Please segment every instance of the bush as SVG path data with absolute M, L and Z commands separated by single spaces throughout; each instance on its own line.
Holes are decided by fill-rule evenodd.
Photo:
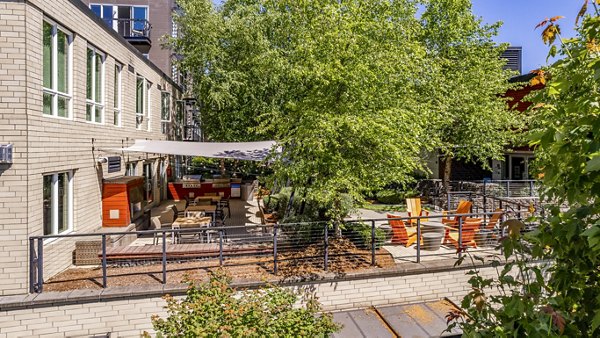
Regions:
M 339 325 L 334 323 L 330 314 L 322 313 L 320 305 L 309 292 L 295 291 L 275 286 L 258 290 L 248 290 L 239 293 L 229 285 L 231 279 L 218 270 L 210 278 L 209 282 L 196 286 L 190 283 L 185 299 L 181 300 L 166 296 L 168 316 L 165 320 L 156 315 L 152 317 L 152 323 L 159 336 L 174 337 L 326 337 L 340 329 Z M 298 306 L 299 300 L 303 300 L 302 306 Z
M 372 238 L 371 225 L 363 223 L 347 223 L 342 233 L 349 239 L 359 248 L 366 249 L 371 249 Z M 386 239 L 386 232 L 382 229 L 375 227 L 375 246 L 377 250 L 382 246 Z
M 377 191 L 376 197 L 377 201 L 384 204 L 398 204 L 403 203 L 405 196 L 404 198 L 404 193 L 396 190 L 389 189 L 385 189 L 378 192 Z

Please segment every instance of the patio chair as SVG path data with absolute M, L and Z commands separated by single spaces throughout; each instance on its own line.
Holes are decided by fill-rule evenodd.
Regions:
M 496 233 L 498 229 L 496 229 L 496 227 L 502 216 L 504 212 L 504 210 L 500 208 L 497 208 L 494 212 L 494 213 L 489 219 L 486 225 L 477 230 L 478 233 L 481 230 L 485 230 L 488 232 L 491 239 L 496 238 Z
M 455 232 L 453 231 L 449 233 L 448 240 L 457 250 L 470 246 L 477 248 L 477 244 L 475 238 L 476 231 L 481 227 L 482 221 L 479 220 L 475 221 L 466 221 L 462 226 L 462 236 L 460 236 L 458 231 Z M 462 242 L 459 245 L 459 236 Z
M 157 216 L 151 218 L 151 223 L 154 228 L 153 230 L 161 230 L 162 226 L 160 219 L 161 218 Z M 159 233 L 157 232 L 156 231 L 153 235 L 153 245 L 157 245 L 159 240 Z
M 409 218 L 410 217 L 420 217 L 424 215 L 429 217 L 429 211 L 421 209 L 421 199 L 419 198 L 407 198 L 406 201 L 407 209 Z M 417 224 L 417 220 L 415 219 L 410 219 L 409 222 L 411 226 L 415 225 Z M 422 219 L 422 221 L 427 221 L 427 219 Z
M 396 244 L 398 243 L 408 247 L 416 242 L 417 238 L 415 229 L 407 229 L 403 220 L 399 219 L 403 216 L 387 214 L 387 218 L 389 219 L 389 223 L 392 229 L 392 243 Z
M 222 198 L 219 203 L 220 208 L 221 208 L 224 210 L 226 207 L 228 211 L 228 217 L 231 218 L 230 200 L 230 196 L 226 197 L 228 198 Z
M 456 210 L 451 212 L 443 211 L 443 215 L 442 222 L 446 227 L 444 238 L 444 244 L 449 240 L 449 234 L 452 229 L 456 231 L 459 224 L 459 220 L 462 219 L 463 224 L 467 220 L 467 216 L 455 216 L 451 218 L 446 217 L 449 214 L 464 214 L 469 213 L 472 205 L 472 202 L 464 200 L 461 200 Z M 480 219 L 469 219 L 475 221 Z

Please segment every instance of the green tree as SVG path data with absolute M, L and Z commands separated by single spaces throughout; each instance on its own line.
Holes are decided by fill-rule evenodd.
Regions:
M 475 277 L 471 280 L 475 289 L 463 302 L 471 318 L 462 326 L 467 335 L 506 336 L 543 336 L 596 337 L 600 335 L 600 214 L 600 102 L 598 79 L 600 75 L 600 49 L 597 42 L 600 37 L 600 16 L 596 1 L 591 1 L 593 9 L 589 15 L 586 1 L 577 19 L 584 17 L 575 38 L 565 40 L 560 38 L 560 28 L 556 22 L 560 17 L 546 19 L 539 25 L 543 27 L 542 37 L 545 42 L 552 44 L 558 39 L 561 43 L 550 48 L 550 55 L 558 54 L 563 58 L 539 73 L 534 81 L 547 84 L 531 98 L 534 103 L 529 121 L 531 142 L 536 148 L 536 171 L 543 175 L 544 199 L 551 204 L 538 230 L 524 238 L 524 242 L 504 241 L 505 250 L 517 254 L 522 280 L 516 280 L 504 273 L 496 280 Z M 486 297 L 483 290 L 490 285 L 510 292 L 497 296 Z M 528 260 L 545 260 L 550 263 L 544 269 L 526 264 Z M 509 264 L 503 272 L 515 265 Z
M 274 286 L 258 290 L 237 291 L 229 286 L 230 280 L 223 272 L 218 271 L 211 275 L 210 282 L 198 285 L 190 284 L 185 299 L 177 300 L 172 297 L 166 297 L 168 317 L 164 319 L 153 315 L 152 323 L 159 336 L 176 337 L 324 337 L 338 330 L 340 326 L 334 323 L 330 314 L 321 313 L 320 305 L 310 293 L 295 292 L 284 288 Z M 305 305 L 297 306 L 301 302 Z
M 481 159 L 498 155 L 505 141 L 508 117 L 497 95 L 505 91 L 506 73 L 501 70 L 502 62 L 498 61 L 499 49 L 494 48 L 489 38 L 495 31 L 482 26 L 472 16 L 464 1 L 427 1 L 427 9 L 422 18 L 417 14 L 421 1 L 411 0 L 385 1 L 279 0 L 229 0 L 220 8 L 213 8 L 209 0 L 179 0 L 184 15 L 176 18 L 183 35 L 171 43 L 182 58 L 181 66 L 191 74 L 195 93 L 202 104 L 201 112 L 205 134 L 211 140 L 234 141 L 270 138 L 279 142 L 283 153 L 273 162 L 274 178 L 300 186 L 308 186 L 307 199 L 330 207 L 324 217 L 338 219 L 343 217 L 341 195 L 348 194 L 356 201 L 362 201 L 363 193 L 376 190 L 392 182 L 401 184 L 411 181 L 415 171 L 426 171 L 424 155 L 440 148 L 457 156 Z M 434 37 L 447 31 L 436 26 L 434 21 L 445 19 L 444 10 L 453 18 L 442 26 L 449 30 L 444 39 Z M 455 19 L 469 24 L 457 31 L 453 27 Z M 465 104 L 465 109 L 454 108 Z
M 501 159 L 505 149 L 511 142 L 519 129 L 522 117 L 508 110 L 506 100 L 500 95 L 505 93 L 509 87 L 508 80 L 515 73 L 509 70 L 503 70 L 506 61 L 500 57 L 506 46 L 499 46 L 492 40 L 501 24 L 483 25 L 480 19 L 471 14 L 471 0 L 431 0 L 426 2 L 426 8 L 421 18 L 424 28 L 423 39 L 427 47 L 428 57 L 434 70 L 437 81 L 431 81 L 430 94 L 432 110 L 437 113 L 432 116 L 435 120 L 431 125 L 432 137 L 439 139 L 439 149 L 442 155 L 443 181 L 447 190 L 451 174 L 451 164 L 453 158 L 481 164 L 487 168 L 489 158 Z

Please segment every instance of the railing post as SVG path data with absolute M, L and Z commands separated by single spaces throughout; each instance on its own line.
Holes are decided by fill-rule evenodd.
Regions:
M 324 228 L 324 270 L 327 271 L 328 271 L 328 225 L 329 224 L 325 223 Z
M 420 263 L 421 259 L 421 217 L 417 218 L 417 263 Z
M 167 263 L 167 259 L 166 238 L 166 232 L 162 230 L 162 283 L 165 284 L 167 283 L 167 266 L 166 268 Z
M 103 288 L 107 288 L 107 267 L 106 246 L 106 234 L 102 234 L 102 238 L 101 236 L 102 241 L 101 245 L 102 259 L 102 284 Z
M 35 238 L 31 237 L 29 239 L 29 292 L 34 294 L 35 290 L 35 278 L 36 280 L 35 271 L 36 258 L 35 247 Z
M 522 219 L 521 212 L 521 204 L 519 204 L 521 203 L 517 204 L 517 209 L 518 215 L 517 219 L 520 220 Z
M 219 232 L 219 264 L 222 268 L 224 260 L 223 259 L 223 229 L 220 229 Z
M 37 265 L 37 292 L 39 293 L 43 292 L 44 275 L 43 272 L 43 245 L 44 240 L 40 238 L 38 238 L 38 242 Z
M 529 183 L 530 192 L 529 196 L 532 197 L 533 197 L 533 188 L 534 184 L 533 180 L 530 180 Z
M 447 197 L 447 204 L 446 208 L 447 210 L 451 210 L 452 209 L 450 204 L 451 202 L 450 191 L 446 191 Z
M 510 197 L 510 180 L 507 180 L 506 183 L 507 189 L 507 193 L 506 197 Z
M 461 215 L 458 219 L 458 228 L 459 232 L 458 237 L 458 254 L 459 258 L 462 257 L 462 253 L 463 245 L 462 240 L 462 236 L 463 220 Z
M 371 261 L 372 259 L 371 265 L 374 266 L 376 265 L 376 259 L 375 254 L 376 246 L 375 227 L 375 222 L 373 219 L 371 222 Z
M 274 227 L 273 248 L 273 271 L 276 276 L 278 271 L 277 260 L 277 236 L 278 230 L 277 223 Z

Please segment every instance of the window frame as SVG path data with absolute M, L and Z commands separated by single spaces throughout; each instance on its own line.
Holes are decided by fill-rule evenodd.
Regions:
M 151 95 L 152 83 L 146 79 L 146 92 L 147 100 L 146 104 L 147 122 L 147 131 L 151 131 L 151 122 L 152 118 L 151 114 L 152 112 L 151 107 L 152 109 L 151 99 Z
M 42 21 L 42 116 L 71 120 L 73 119 L 73 49 L 73 33 L 55 21 L 48 18 L 44 17 Z M 62 92 L 58 90 L 58 36 L 59 30 L 67 36 L 67 60 L 66 78 L 67 92 Z M 50 80 L 52 89 L 44 86 L 43 78 L 44 60 L 43 54 L 44 26 L 45 22 L 52 27 L 51 36 L 51 52 L 50 56 L 51 70 Z M 66 99 L 67 103 L 67 116 L 58 116 L 58 101 L 60 97 Z M 44 113 L 44 107 L 43 98 L 45 94 L 51 95 L 52 100 L 51 105 L 51 114 Z
M 117 62 L 115 63 L 114 72 L 115 79 L 114 80 L 114 84 L 117 88 L 113 88 L 113 125 L 118 127 L 122 127 L 122 75 L 123 65 Z M 117 122 L 115 125 L 115 115 L 117 118 Z
M 147 79 L 139 74 L 136 76 L 136 107 L 135 111 L 136 123 L 136 130 L 143 130 L 143 124 L 148 110 L 147 106 L 148 102 L 147 83 Z M 141 100 L 142 106 L 142 111 L 138 111 L 138 101 L 141 101 L 137 96 L 139 94 L 138 89 L 138 82 L 141 78 L 142 82 L 142 96 Z M 138 121 L 138 119 L 139 118 L 142 120 Z
M 73 220 L 74 202 L 74 172 L 71 170 L 60 172 L 50 173 L 42 175 L 42 190 L 44 187 L 44 178 L 50 176 L 52 177 L 50 190 L 51 190 L 50 204 L 51 208 L 51 214 L 50 218 L 51 226 L 51 233 L 45 233 L 46 228 L 45 219 L 43 220 L 42 229 L 42 233 L 45 235 L 60 235 L 69 233 L 73 231 L 74 224 Z M 63 174 L 67 174 L 68 181 L 67 202 L 67 227 L 62 231 L 59 230 L 58 218 L 59 204 L 58 202 L 59 198 L 59 175 Z M 51 238 L 47 241 L 55 240 L 57 238 Z
M 167 126 L 168 126 L 171 121 L 171 93 L 167 91 L 162 91 L 161 94 L 161 112 L 160 116 L 161 120 L 161 133 L 164 134 L 168 134 Z M 166 109 L 166 113 L 167 119 L 164 118 L 165 109 Z M 166 105 L 165 104 L 165 96 L 168 100 L 168 101 Z
M 87 97 L 87 74 L 86 77 L 86 122 L 97 124 L 104 124 L 105 118 L 105 101 L 106 71 L 106 54 L 92 45 L 88 45 L 86 50 L 86 75 L 89 67 L 89 60 L 87 56 L 87 52 L 91 50 L 93 54 L 92 60 L 93 60 L 92 66 L 91 79 L 91 99 Z M 97 58 L 98 54 L 102 60 L 101 64 L 100 77 L 101 75 L 100 84 L 100 102 L 96 102 L 97 87 L 96 89 Z M 96 108 L 100 108 L 101 113 L 100 117 L 100 121 L 96 121 Z M 88 120 L 87 113 L 88 106 L 92 107 L 90 116 L 91 120 Z

